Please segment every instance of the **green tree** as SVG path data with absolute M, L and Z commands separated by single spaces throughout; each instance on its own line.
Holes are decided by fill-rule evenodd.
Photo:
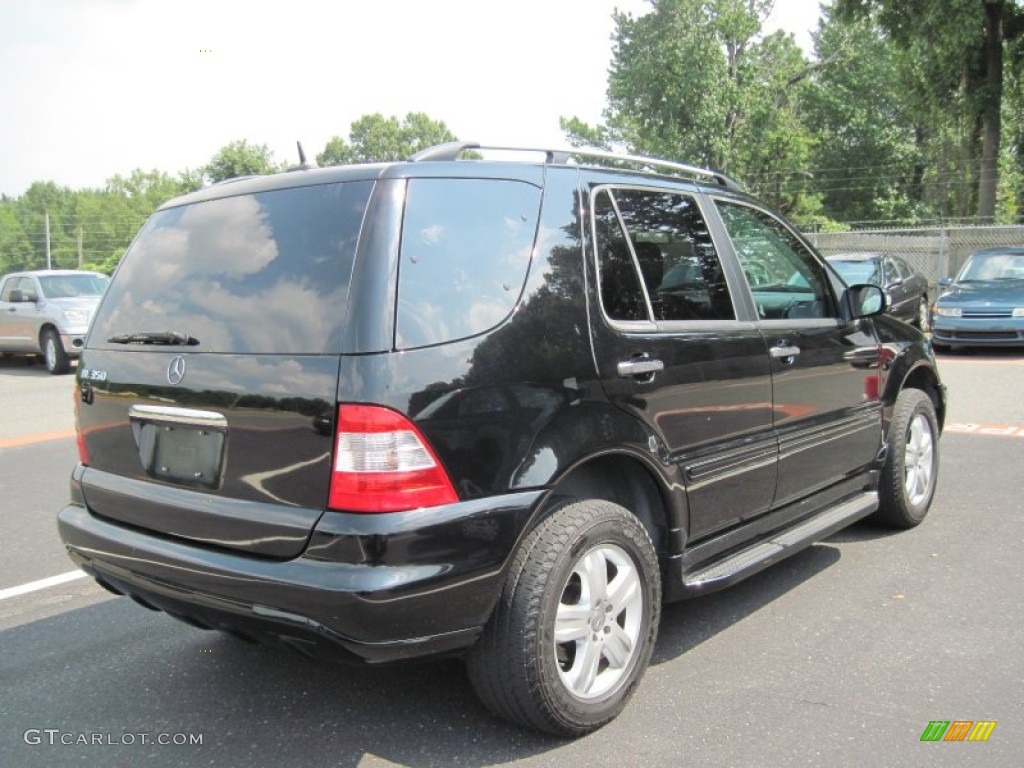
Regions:
M 17 201 L 6 199 L 0 200 L 0 275 L 8 272 L 30 268 L 33 253 L 31 245 L 18 217 Z
M 220 149 L 203 169 L 205 176 L 213 183 L 240 176 L 275 173 L 278 169 L 273 159 L 273 154 L 265 144 L 255 145 L 244 139 L 227 144 Z
M 1000 181 L 997 193 L 997 223 L 1016 223 L 1024 212 L 1024 147 L 1024 38 L 1019 37 L 1007 46 L 1009 63 L 1004 84 L 1002 127 L 1003 140 L 1001 144 Z
M 590 126 L 576 118 L 562 118 L 561 126 L 574 144 L 625 145 L 630 151 L 714 167 L 738 177 L 785 210 L 796 213 L 818 205 L 804 192 L 805 169 L 813 142 L 801 115 L 801 96 L 812 70 L 791 36 L 780 33 L 764 37 L 760 29 L 772 5 L 771 0 L 652 0 L 652 11 L 638 17 L 619 12 L 614 13 L 613 59 L 609 74 L 604 125 Z
M 443 122 L 434 120 L 424 113 L 410 112 L 401 121 L 395 116 L 386 118 L 378 113 L 364 115 L 351 124 L 347 141 L 339 136 L 332 137 L 327 143 L 323 152 L 317 155 L 317 163 L 322 166 L 403 160 L 426 147 L 457 140 Z
M 35 182 L 18 198 L 0 197 L 0 274 L 14 269 L 41 268 L 46 265 L 46 221 L 49 217 L 51 265 L 55 268 L 86 268 L 110 272 L 115 268 L 130 242 L 149 215 L 168 199 L 202 188 L 208 167 L 197 170 L 184 170 L 175 177 L 161 171 L 136 169 L 126 176 L 116 175 L 110 178 L 102 189 L 69 189 L 50 182 Z M 243 141 L 226 146 L 211 163 L 216 178 L 230 178 L 235 172 L 274 171 L 267 147 L 250 147 Z
M 569 118 L 562 116 L 559 121 L 561 129 L 572 146 L 579 147 L 588 147 L 606 150 L 612 150 L 617 137 L 607 126 L 601 125 L 592 126 L 576 117 Z
M 908 55 L 885 36 L 871 19 L 838 17 L 825 6 L 815 39 L 816 59 L 820 64 L 805 95 L 805 119 L 817 135 L 809 166 L 814 169 L 813 187 L 822 197 L 824 214 L 840 221 L 859 222 L 897 219 L 910 224 L 931 211 L 924 201 L 925 147 L 918 142 L 924 134 L 923 113 L 908 80 Z
M 166 173 L 155 169 L 147 172 L 137 168 L 126 177 L 115 175 L 106 181 L 106 190 L 110 193 L 122 196 L 130 200 L 135 210 L 148 216 L 151 212 L 168 200 L 187 191 L 182 180 L 173 178 Z
M 186 169 L 179 172 L 177 179 L 180 190 L 179 194 L 184 194 L 195 191 L 201 188 L 205 185 L 204 168 L 190 169 Z
M 75 212 L 81 240 L 82 266 L 110 273 L 116 267 L 134 236 L 149 216 L 167 200 L 195 189 L 196 180 L 187 178 L 183 173 L 177 179 L 159 170 L 144 171 L 137 168 L 127 176 L 116 175 L 107 180 L 105 188 L 101 190 L 81 190 L 77 192 Z
M 812 162 L 812 153 L 817 145 L 817 135 L 810 130 L 805 111 L 806 94 L 811 85 L 810 75 L 814 68 L 809 66 L 791 36 L 777 32 L 749 46 L 749 55 L 741 57 L 736 68 L 737 104 L 733 118 L 735 123 L 729 135 L 730 163 L 735 172 L 742 177 L 756 194 L 799 221 L 820 214 L 821 202 L 811 189 L 811 178 L 807 171 Z
M 959 178 L 977 179 L 977 196 L 973 206 L 980 222 L 991 222 L 994 218 L 999 169 L 1005 52 L 1024 28 L 1024 11 L 1017 0 L 836 0 L 836 11 L 848 17 L 868 17 L 876 19 L 880 26 L 919 63 L 919 84 L 936 108 L 945 107 L 949 120 L 938 127 L 947 131 L 952 127 L 960 137 L 963 150 L 955 172 Z
M 77 228 L 74 212 L 74 192 L 68 188 L 59 186 L 53 182 L 34 182 L 17 203 L 17 215 L 21 228 L 31 245 L 30 261 L 34 268 L 46 267 L 46 247 L 47 217 L 49 220 L 49 230 L 51 265 L 55 268 L 73 267 L 77 265 Z

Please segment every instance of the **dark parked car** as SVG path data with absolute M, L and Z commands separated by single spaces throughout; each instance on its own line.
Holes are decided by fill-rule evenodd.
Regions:
M 543 151 L 544 161 L 457 159 L 480 145 L 455 143 L 426 150 L 408 162 L 301 170 L 223 183 L 166 203 L 146 224 L 127 253 L 95 318 L 77 371 L 79 461 L 58 527 L 72 559 L 106 588 L 190 623 L 325 657 L 376 662 L 445 653 L 465 654 L 472 684 L 489 709 L 515 722 L 555 734 L 583 734 L 615 718 L 639 683 L 656 642 L 661 604 L 728 586 L 866 516 L 902 529 L 923 521 L 936 486 L 945 396 L 930 348 L 919 333 L 888 317 L 877 285 L 844 285 L 791 225 L 718 173 L 664 161 L 579 151 Z
M 929 304 L 927 279 L 911 267 L 904 259 L 893 255 L 874 253 L 848 253 L 827 256 L 827 260 L 840 274 L 844 281 L 851 285 L 866 283 L 880 285 L 888 297 L 888 313 L 925 331 L 929 329 Z
M 1009 347 L 1024 346 L 1024 248 L 994 248 L 973 252 L 953 281 L 947 278 L 939 281 L 944 290 L 932 307 L 933 345 L 941 349 L 971 347 Z

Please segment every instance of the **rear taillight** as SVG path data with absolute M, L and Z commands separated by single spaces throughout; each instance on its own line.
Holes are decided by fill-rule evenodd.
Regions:
M 333 509 L 356 512 L 393 512 L 440 505 L 455 502 L 458 498 L 447 475 L 430 446 L 416 427 L 400 413 L 379 406 L 341 405 L 338 410 L 335 453 L 328 505 Z
M 89 465 L 89 460 L 85 440 L 80 423 L 79 412 L 81 396 L 81 391 L 77 383 L 73 390 L 74 413 L 75 423 L 76 441 L 78 452 L 80 462 L 84 465 Z

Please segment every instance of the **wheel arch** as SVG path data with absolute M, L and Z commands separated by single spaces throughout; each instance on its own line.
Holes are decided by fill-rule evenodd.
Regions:
M 651 465 L 650 461 L 627 450 L 613 450 L 589 457 L 571 466 L 553 483 L 550 493 L 523 535 L 549 516 L 555 508 L 568 499 L 602 499 L 622 506 L 637 518 L 648 531 L 660 559 L 681 550 L 684 537 L 685 509 L 676 505 L 670 485 L 659 469 Z
M 885 316 L 874 319 L 874 328 L 881 344 L 882 356 L 882 384 L 883 425 L 887 433 L 897 399 L 901 391 L 908 388 L 919 389 L 928 395 L 934 406 L 940 431 L 943 427 L 946 411 L 946 392 L 939 375 L 934 354 L 927 338 L 922 332 L 914 331 L 915 338 L 908 336 L 906 326 Z
M 59 344 L 61 335 L 59 329 L 52 321 L 48 320 L 41 324 L 37 332 L 37 341 L 40 352 L 45 352 L 44 345 L 44 336 L 48 331 L 52 331 L 56 336 Z
M 919 359 L 915 365 L 903 367 L 899 370 L 894 366 L 887 383 L 884 401 L 884 418 L 886 430 L 891 420 L 897 397 L 904 389 L 917 389 L 923 391 L 930 399 L 935 409 L 940 431 L 943 429 L 946 409 L 945 390 L 934 367 Z

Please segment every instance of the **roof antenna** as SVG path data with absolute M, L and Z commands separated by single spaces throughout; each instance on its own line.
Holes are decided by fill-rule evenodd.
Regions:
M 304 152 L 301 141 L 297 141 L 297 146 L 299 158 L 299 165 L 294 169 L 299 170 L 307 170 L 318 167 L 315 161 L 308 161 Z

